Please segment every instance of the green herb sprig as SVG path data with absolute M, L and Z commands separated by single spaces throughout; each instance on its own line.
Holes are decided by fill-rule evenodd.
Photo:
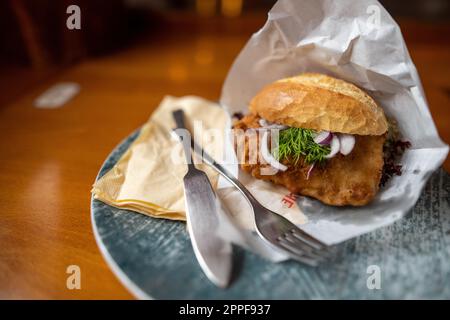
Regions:
M 326 155 L 330 153 L 330 147 L 317 144 L 313 141 L 314 134 L 313 130 L 297 128 L 290 128 L 279 132 L 279 142 L 277 147 L 273 151 L 273 156 L 279 161 L 285 159 L 289 159 L 296 164 L 302 157 L 307 164 L 320 163 L 324 161 Z

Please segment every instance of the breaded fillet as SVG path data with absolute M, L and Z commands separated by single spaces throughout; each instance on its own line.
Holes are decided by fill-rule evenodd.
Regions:
M 262 175 L 261 169 L 270 167 L 261 161 L 259 156 L 256 164 L 249 163 L 249 154 L 248 142 L 246 139 L 245 154 L 245 161 L 241 165 L 242 169 L 259 179 L 268 180 L 274 183 L 285 186 L 290 192 L 315 198 L 329 205 L 340 206 L 350 205 L 355 206 L 361 206 L 370 202 L 378 192 L 383 166 L 383 145 L 386 139 L 385 135 L 373 136 L 365 136 L 355 135 L 356 141 L 355 147 L 350 154 L 346 156 L 339 154 L 320 165 L 315 165 L 307 180 L 307 174 L 310 167 L 301 160 L 295 163 L 285 160 L 281 161 L 289 168 L 285 172 L 279 171 L 273 175 Z M 258 121 L 260 117 L 250 114 L 241 119 L 233 127 L 237 129 L 260 128 Z

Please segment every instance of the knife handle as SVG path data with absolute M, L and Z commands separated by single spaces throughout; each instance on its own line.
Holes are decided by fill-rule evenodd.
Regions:
M 191 143 L 191 138 L 190 133 L 186 127 L 184 119 L 184 111 L 180 109 L 173 112 L 173 117 L 176 123 L 176 129 L 174 130 L 175 134 L 179 137 L 180 141 L 183 146 L 184 152 L 189 170 L 195 169 L 192 156 Z

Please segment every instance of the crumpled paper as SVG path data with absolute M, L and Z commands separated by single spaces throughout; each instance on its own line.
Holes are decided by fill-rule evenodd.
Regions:
M 390 224 L 404 216 L 415 204 L 428 178 L 444 161 L 448 153 L 448 146 L 441 141 L 430 114 L 419 77 L 397 24 L 379 2 L 374 0 L 279 0 L 269 13 L 266 25 L 252 36 L 235 61 L 224 83 L 220 103 L 231 114 L 235 112 L 248 112 L 249 101 L 263 86 L 278 79 L 306 72 L 323 73 L 352 82 L 365 90 L 382 106 L 387 116 L 396 119 L 403 138 L 411 142 L 412 148 L 406 151 L 401 160 L 403 167 L 401 176 L 396 176 L 383 188 L 371 204 L 363 207 L 330 207 L 308 197 L 299 197 L 297 203 L 309 221 L 300 228 L 327 244 L 335 244 Z M 237 192 L 224 180 L 219 180 L 219 194 L 225 193 L 230 197 L 237 196 Z M 280 198 L 273 193 L 278 187 L 273 185 L 265 197 L 266 202 L 278 202 Z M 243 204 L 239 209 L 250 214 L 249 207 Z M 237 173 L 237 165 L 227 167 Z M 230 144 L 227 152 L 232 153 Z M 239 172 L 239 180 L 243 173 Z

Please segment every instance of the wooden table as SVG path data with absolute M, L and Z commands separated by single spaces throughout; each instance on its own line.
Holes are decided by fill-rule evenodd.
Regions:
M 259 17 L 251 23 L 216 25 L 203 32 L 166 32 L 167 38 L 153 36 L 126 49 L 102 58 L 91 59 L 53 74 L 36 85 L 30 86 L 18 96 L 0 107 L 0 186 L 0 298 L 101 299 L 113 299 L 132 298 L 113 275 L 102 258 L 93 237 L 89 207 L 91 186 L 103 161 L 116 144 L 145 121 L 166 94 L 178 96 L 193 94 L 214 100 L 219 98 L 222 83 L 233 60 L 252 32 L 258 29 L 265 17 Z M 450 45 L 441 41 L 435 36 L 428 42 L 426 34 L 414 42 L 417 26 L 406 26 L 406 33 L 412 56 L 421 75 L 433 115 L 441 135 L 446 142 L 450 144 L 450 113 L 449 109 L 450 81 Z M 60 109 L 38 109 L 33 106 L 33 100 L 46 89 L 59 81 L 74 81 L 81 85 L 81 93 Z M 81 290 L 70 290 L 66 288 L 67 267 L 74 264 L 81 267 Z M 8 87 L 16 88 L 14 81 L 27 81 L 13 75 L 1 81 L 7 95 Z M 446 160 L 445 168 L 450 171 L 450 161 Z

